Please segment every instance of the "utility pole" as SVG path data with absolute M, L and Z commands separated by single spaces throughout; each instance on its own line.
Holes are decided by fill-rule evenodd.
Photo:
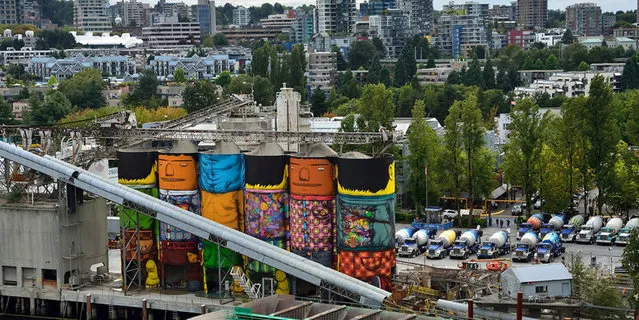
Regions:
M 426 192 L 425 197 L 426 195 L 425 202 L 425 208 L 428 208 L 428 166 L 426 162 L 425 167 L 425 186 Z

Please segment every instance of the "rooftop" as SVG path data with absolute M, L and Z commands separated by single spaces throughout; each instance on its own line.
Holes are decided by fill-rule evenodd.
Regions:
M 567 269 L 562 263 L 552 263 L 550 264 L 546 264 L 514 266 L 510 268 L 521 283 L 530 282 L 552 281 L 559 280 L 574 279 Z

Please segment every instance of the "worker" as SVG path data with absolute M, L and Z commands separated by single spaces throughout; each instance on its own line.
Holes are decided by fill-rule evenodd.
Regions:
M 500 221 L 500 228 L 503 228 L 504 221 L 502 218 Z
M 510 219 L 507 219 L 507 228 L 511 227 L 509 226 L 510 224 Z

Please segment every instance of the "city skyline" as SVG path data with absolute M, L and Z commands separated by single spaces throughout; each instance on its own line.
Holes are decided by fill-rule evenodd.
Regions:
M 581 1 L 575 0 L 551 0 L 548 5 L 549 9 L 558 9 L 565 10 L 567 6 L 578 3 L 591 2 L 596 3 L 601 6 L 603 12 L 615 12 L 621 10 L 625 11 L 637 9 L 635 1 L 621 0 L 609 0 L 604 3 L 600 3 L 596 1 L 588 0 Z M 266 2 L 273 3 L 278 2 L 284 5 L 291 6 L 299 6 L 305 4 L 314 4 L 316 1 L 286 0 L 267 1 L 257 0 L 227 0 L 225 1 L 216 1 L 216 6 L 220 6 L 228 2 L 234 5 L 242 5 L 247 7 L 260 5 Z M 492 6 L 501 4 L 504 5 L 510 4 L 511 0 L 495 0 L 479 1 L 475 0 L 475 2 L 488 3 Z M 433 5 L 435 10 L 441 10 L 444 5 L 449 3 L 449 0 L 434 0 Z M 189 4 L 197 4 L 197 0 L 167 0 L 167 2 L 183 2 Z M 140 2 L 150 3 L 150 5 L 155 5 L 159 0 L 136 0 Z M 112 5 L 121 0 L 110 0 Z M 466 2 L 465 0 L 459 1 L 459 0 L 455 3 L 461 3 Z M 357 0 L 358 4 L 365 1 L 361 0 Z

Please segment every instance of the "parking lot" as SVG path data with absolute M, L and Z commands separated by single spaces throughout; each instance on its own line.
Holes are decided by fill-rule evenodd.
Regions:
M 581 253 L 583 264 L 590 265 L 593 257 L 595 258 L 597 267 L 604 272 L 612 272 L 616 266 L 621 266 L 621 259 L 624 247 L 616 246 L 602 246 L 594 244 L 563 243 L 567 251 L 562 255 L 566 261 L 571 261 L 571 255 Z M 450 268 L 457 268 L 463 260 L 451 259 L 447 257 L 443 259 L 427 259 L 425 255 L 421 255 L 411 258 L 398 257 L 398 272 L 410 267 L 410 264 L 403 264 L 400 262 L 407 262 L 415 264 L 425 264 L 431 266 Z M 507 230 L 505 222 L 503 229 L 495 227 L 497 219 L 506 221 L 510 220 L 510 232 L 509 240 L 511 245 L 517 243 L 516 235 L 517 229 L 514 221 L 515 217 L 503 214 L 504 213 L 493 215 L 493 227 L 484 228 L 482 240 L 486 240 L 494 233 L 499 230 Z M 409 226 L 406 224 L 396 224 L 396 230 Z M 462 232 L 467 230 L 467 228 L 456 228 Z M 477 259 L 473 254 L 468 260 Z M 510 255 L 505 255 L 499 258 L 510 258 Z M 513 265 L 524 264 L 524 263 L 513 262 Z M 561 257 L 554 260 L 562 262 Z

